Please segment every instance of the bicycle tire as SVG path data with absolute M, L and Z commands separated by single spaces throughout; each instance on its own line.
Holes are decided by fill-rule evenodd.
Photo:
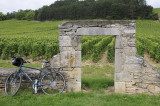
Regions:
M 9 96 L 13 96 L 16 95 L 20 88 L 22 79 L 21 75 L 18 73 L 17 75 L 16 72 L 13 73 L 11 73 L 8 77 L 5 83 L 5 94 Z
M 54 95 L 62 93 L 65 87 L 65 85 L 66 85 L 64 76 L 59 72 L 55 71 L 51 71 L 46 74 L 48 75 L 44 75 L 41 79 L 41 83 L 42 87 L 41 87 L 43 92 L 48 95 Z M 51 78 L 52 81 L 50 81 Z

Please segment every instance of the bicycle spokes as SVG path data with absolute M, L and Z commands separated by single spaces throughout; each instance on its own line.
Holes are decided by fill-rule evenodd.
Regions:
M 6 94 L 11 96 L 15 95 L 18 91 L 20 87 L 21 83 L 21 76 L 20 75 L 16 73 L 14 73 L 10 74 L 10 75 L 7 79 L 5 85 L 5 92 Z
M 54 71 L 50 72 L 49 72 L 46 77 L 46 75 L 43 76 L 41 82 L 43 86 L 42 87 L 43 92 L 47 94 L 56 94 L 61 93 L 64 89 L 65 85 L 65 81 L 63 76 L 59 73 Z M 48 77 L 50 78 L 47 78 Z

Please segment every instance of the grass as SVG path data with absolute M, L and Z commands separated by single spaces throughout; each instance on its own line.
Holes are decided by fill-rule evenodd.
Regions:
M 160 104 L 160 96 L 152 96 L 143 94 L 137 95 L 132 95 L 114 94 L 116 93 L 108 94 L 104 91 L 107 90 L 109 86 L 113 86 L 114 82 L 114 68 L 115 67 L 106 65 L 106 66 L 86 65 L 87 66 L 83 66 L 82 79 L 82 89 L 88 89 L 87 93 L 81 92 L 73 93 L 75 92 L 64 93 L 54 96 L 50 95 L 46 95 L 42 93 L 41 92 L 37 94 L 33 94 L 34 91 L 31 89 L 21 88 L 17 95 L 13 97 L 7 96 L 3 94 L 0 94 L 0 105 L 3 106 L 37 106 L 37 104 L 40 106 L 156 106 Z
M 0 59 L 0 68 L 17 68 L 17 67 L 12 65 L 12 60 L 4 60 Z M 24 65 L 33 67 L 37 68 L 40 68 L 42 65 L 42 63 L 38 62 L 33 62 L 35 63 L 30 62 L 32 63 L 28 63 Z
M 81 92 L 75 93 L 72 92 L 68 93 L 63 93 L 59 95 L 54 96 L 50 95 L 41 94 L 41 95 L 34 94 L 33 95 L 31 91 L 29 92 L 20 91 L 16 96 L 12 97 L 7 96 L 3 95 L 0 94 L 0 100 L 1 106 L 37 106 L 37 104 L 40 106 L 158 106 L 160 103 L 160 96 L 152 96 L 143 94 L 139 95 L 131 95 L 113 94 L 97 94 L 92 92 L 86 93 Z
M 157 70 L 160 70 L 160 67 L 156 67 Z
M 85 88 L 87 87 L 88 88 L 92 90 L 94 90 L 107 89 L 109 85 L 110 86 L 113 86 L 114 84 L 114 67 L 110 66 L 106 66 L 102 67 L 93 65 L 89 66 L 87 66 L 83 67 L 82 78 L 82 87 Z
M 0 30 L 1 28 L 0 32 L 1 36 L 19 37 L 19 36 L 24 37 L 22 36 L 33 37 L 41 37 L 41 36 L 45 37 L 49 36 L 50 38 L 54 38 L 54 36 L 58 37 L 58 25 L 63 21 L 55 21 L 39 22 L 23 20 L 19 20 L 21 21 L 13 19 L 11 20 L 0 21 Z

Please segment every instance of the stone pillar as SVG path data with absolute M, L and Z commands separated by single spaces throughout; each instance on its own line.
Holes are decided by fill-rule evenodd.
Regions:
M 75 28 L 71 25 L 69 25 L 65 27 L 59 26 L 60 31 L 59 38 L 60 55 L 60 66 L 63 67 L 63 72 L 61 73 L 65 73 L 66 85 L 67 92 L 68 91 L 81 91 L 81 36 L 76 35 L 76 28 Z
M 131 92 L 129 91 L 134 92 L 132 85 L 130 86 L 127 85 L 131 83 L 132 83 L 133 79 L 133 72 L 135 72 L 135 68 L 137 68 L 139 66 L 137 62 L 139 62 L 138 58 L 136 58 L 136 52 L 135 35 L 135 23 L 133 22 L 129 24 L 131 25 L 121 27 L 120 31 L 121 30 L 122 31 L 121 35 L 117 35 L 116 37 L 115 48 L 115 77 L 114 81 L 115 87 L 115 92 L 118 93 L 122 93 Z M 139 70 L 141 70 L 140 68 Z

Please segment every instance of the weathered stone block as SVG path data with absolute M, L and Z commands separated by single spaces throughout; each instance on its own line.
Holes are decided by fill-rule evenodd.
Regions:
M 135 38 L 131 38 L 133 39 L 128 40 L 128 46 L 131 47 L 136 47 Z
M 66 88 L 68 92 L 74 91 L 72 92 L 77 92 L 81 91 L 81 82 L 77 82 L 73 83 L 71 80 L 74 80 L 72 79 L 70 80 L 67 81 L 69 82 L 65 83 L 68 85 L 66 87 L 68 88 Z
M 155 91 L 156 93 L 160 93 L 160 87 L 156 86 L 155 87 Z
M 76 91 L 81 91 L 81 68 L 74 68 L 74 69 L 68 72 L 67 73 L 67 77 L 66 75 L 67 79 L 67 91 L 73 91 L 78 92 Z
M 72 46 L 71 41 L 71 37 L 69 36 L 59 36 L 59 46 Z
M 81 67 L 81 52 L 79 51 L 64 51 L 60 53 L 61 62 L 60 60 L 61 64 L 61 66 L 66 67 L 64 68 L 71 67 Z
M 133 74 L 125 72 L 126 73 L 120 72 L 122 73 L 115 73 L 115 81 L 120 82 L 130 81 L 133 80 Z
M 155 86 L 153 85 L 148 85 L 147 87 L 148 91 L 150 91 L 152 93 L 156 92 L 155 91 Z
M 144 93 L 146 91 L 142 88 L 136 88 L 136 93 L 139 94 Z
M 71 32 L 66 32 L 66 35 L 71 36 L 76 36 L 76 33 L 73 31 L 69 31 Z
M 58 25 L 59 29 L 67 29 L 69 27 L 66 26 Z
M 75 55 L 74 67 L 81 68 L 82 64 L 81 61 L 81 51 L 77 51 L 76 50 Z
M 68 32 L 73 30 L 69 28 L 68 28 L 66 29 L 61 29 L 60 31 Z
M 54 56 L 53 56 L 50 62 L 52 68 L 53 66 L 54 68 L 57 67 L 61 67 L 60 62 L 60 55 L 59 54 Z
M 116 82 L 114 83 L 115 89 L 115 93 L 125 93 L 126 89 L 125 82 Z
M 137 55 L 137 51 L 136 47 L 125 47 L 124 50 L 123 50 L 126 56 L 136 56 Z
M 115 41 L 115 49 L 123 49 L 122 37 L 119 35 L 117 35 Z
M 72 82 L 76 81 L 74 82 L 81 82 L 81 68 L 75 68 L 69 72 L 68 73 L 68 79 L 76 79 Z
M 81 36 L 75 36 L 73 37 L 72 35 L 71 39 L 72 41 L 71 40 L 72 47 L 75 49 L 73 50 L 80 51 L 81 51 Z
M 123 52 L 122 49 L 115 49 L 115 72 L 118 73 L 116 72 L 121 72 L 122 70 L 122 65 L 123 63 L 122 60 L 123 62 L 122 53 Z
M 119 35 L 122 33 L 117 29 L 119 28 L 106 28 L 94 27 L 91 27 L 87 28 L 78 28 L 76 34 L 77 35 Z
M 121 43 L 123 47 L 123 48 L 128 46 L 128 37 L 121 37 Z
M 3 94 L 5 93 L 5 91 L 3 87 L 1 90 L 0 88 L 0 93 Z
M 139 58 L 134 56 L 127 56 L 125 62 L 127 64 L 141 64 L 139 65 L 143 64 L 144 60 L 143 58 Z
M 125 64 L 124 67 L 124 72 L 134 72 L 132 73 L 137 72 L 135 73 L 139 72 L 142 72 L 143 68 L 142 70 L 142 65 L 138 64 Z
M 136 33 L 136 30 L 134 29 L 126 29 L 125 28 L 124 33 L 128 34 L 132 33 Z
M 135 38 L 135 33 L 132 33 L 128 34 L 124 33 L 123 32 L 122 37 L 126 37 Z
M 73 47 L 66 47 L 62 46 L 61 48 L 60 46 L 60 53 L 66 51 L 76 52 L 75 51 Z
M 135 27 L 136 25 L 136 23 L 134 22 L 130 23 L 129 24 L 129 25 Z
M 65 68 L 69 67 L 72 67 L 73 66 L 73 62 L 75 58 L 75 54 L 74 54 L 70 51 L 64 51 L 60 53 L 60 57 L 61 61 L 60 62 L 62 67 L 67 67 Z

